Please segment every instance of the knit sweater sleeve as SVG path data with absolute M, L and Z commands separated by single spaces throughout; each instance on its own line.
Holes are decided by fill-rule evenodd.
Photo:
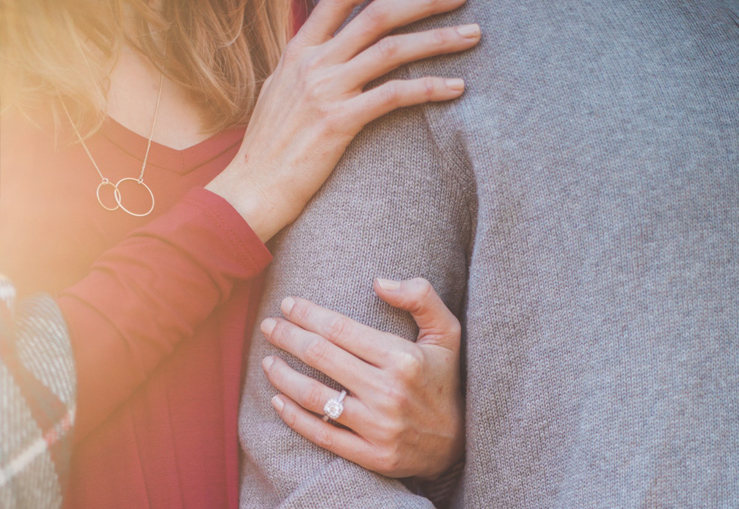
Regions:
M 0 416 L 0 443 L 2 447 L 0 458 L 0 505 L 4 508 L 40 507 L 57 508 L 62 503 L 59 494 L 63 492 L 69 472 L 72 429 L 75 421 L 76 385 L 74 365 L 68 333 L 58 307 L 49 295 L 42 294 L 27 298 L 16 305 L 14 288 L 10 280 L 0 275 Z
M 62 292 L 57 299 L 70 331 L 78 381 L 78 423 L 74 441 L 81 440 L 130 396 L 133 392 L 174 349 L 180 341 L 193 335 L 199 325 L 222 303 L 227 300 L 236 282 L 254 277 L 272 260 L 269 251 L 232 207 L 220 197 L 201 188 L 194 188 L 174 208 L 145 226 L 133 232 L 118 245 L 105 253 L 94 263 L 90 272 L 83 280 Z
M 462 316 L 472 224 L 470 210 L 475 195 L 460 185 L 458 169 L 441 153 L 418 108 L 395 113 L 368 127 L 352 145 L 328 182 L 297 221 L 276 239 L 273 250 L 275 257 L 257 320 L 279 315 L 280 300 L 289 295 L 300 296 L 377 329 L 415 340 L 419 333 L 410 315 L 382 303 L 372 291 L 372 280 L 378 276 L 399 280 L 422 276 L 430 281 L 453 313 Z M 338 390 L 337 383 L 275 348 L 256 330 L 252 337 L 239 423 L 242 458 L 241 506 L 291 509 L 304 507 L 341 508 L 432 508 L 431 494 L 408 484 L 375 474 L 313 445 L 286 426 L 269 403 L 277 392 L 265 378 L 260 363 L 265 356 L 281 356 L 295 369 Z

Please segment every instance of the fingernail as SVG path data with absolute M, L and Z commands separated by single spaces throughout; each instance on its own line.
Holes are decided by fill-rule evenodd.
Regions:
M 274 362 L 274 358 L 270 356 L 264 358 L 262 362 L 262 366 L 265 371 L 268 371 L 271 366 Z
M 446 85 L 449 89 L 457 91 L 461 91 L 465 89 L 465 84 L 464 80 L 460 79 L 447 79 L 446 81 Z
M 457 28 L 458 33 L 462 36 L 466 38 L 475 38 L 479 36 L 481 31 L 480 30 L 480 26 L 477 24 L 471 24 L 467 25 L 464 25 Z
M 278 394 L 277 396 L 275 396 L 271 399 L 271 403 L 272 405 L 278 413 L 281 413 L 284 407 L 284 403 Z
M 283 300 L 281 304 L 281 308 L 284 314 L 288 315 L 295 304 L 295 300 L 291 297 L 288 297 Z
M 392 280 L 380 278 L 376 278 L 379 285 L 383 290 L 390 291 L 398 290 L 402 284 L 400 282 Z
M 275 327 L 277 322 L 272 318 L 267 318 L 261 323 L 260 330 L 267 336 L 271 335 Z

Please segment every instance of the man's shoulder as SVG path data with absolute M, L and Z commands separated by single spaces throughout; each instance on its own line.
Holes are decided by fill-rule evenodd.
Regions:
M 739 60 L 738 28 L 739 6 L 728 8 L 726 2 L 718 0 L 693 0 L 686 2 L 554 2 L 542 0 L 470 0 L 454 12 L 423 21 L 407 29 L 416 31 L 468 23 L 480 23 L 483 35 L 479 45 L 465 53 L 434 58 L 414 63 L 405 68 L 406 78 L 432 75 L 464 78 L 467 86 L 465 93 L 459 100 L 450 103 L 425 105 L 423 109 L 431 130 L 439 137 L 441 146 L 474 148 L 481 142 L 520 145 L 522 140 L 531 140 L 532 147 L 542 146 L 535 137 L 557 130 L 571 130 L 574 136 L 597 136 L 600 127 L 611 124 L 616 128 L 632 126 L 625 135 L 638 131 L 634 126 L 659 127 L 671 136 L 685 125 L 677 119 L 688 114 L 694 117 L 694 123 L 717 123 L 705 106 L 709 102 L 726 103 L 739 98 L 735 85 L 739 77 L 739 67 L 730 63 Z

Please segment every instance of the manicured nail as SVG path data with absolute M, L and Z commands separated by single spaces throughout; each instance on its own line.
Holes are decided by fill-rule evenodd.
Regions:
M 277 323 L 273 318 L 267 318 L 261 323 L 260 330 L 267 336 L 271 335 Z
M 402 284 L 400 282 L 392 280 L 380 278 L 376 278 L 379 285 L 383 290 L 390 291 L 398 290 Z
M 271 399 L 271 403 L 275 409 L 280 414 L 284 407 L 284 403 L 278 394 Z
M 284 314 L 288 315 L 295 304 L 295 300 L 291 297 L 287 297 L 282 301 L 281 306 L 281 308 Z
M 270 356 L 264 358 L 262 362 L 262 366 L 265 371 L 268 371 L 271 366 L 274 362 L 274 358 Z
M 464 80 L 460 79 L 447 79 L 446 81 L 446 85 L 449 89 L 457 91 L 461 91 L 465 89 L 465 84 Z
M 479 24 L 470 24 L 468 25 L 464 25 L 457 28 L 458 33 L 462 36 L 466 38 L 477 38 L 481 33 Z

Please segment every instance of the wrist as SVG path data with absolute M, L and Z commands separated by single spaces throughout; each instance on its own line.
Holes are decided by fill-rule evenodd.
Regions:
M 438 508 L 449 507 L 451 499 L 464 472 L 465 466 L 465 459 L 464 454 L 457 462 L 432 480 L 416 477 L 413 480 L 416 493 L 429 499 Z
M 456 414 L 448 414 L 454 416 L 453 421 L 449 423 L 449 429 L 454 432 L 446 436 L 449 440 L 441 450 L 444 451 L 443 456 L 439 457 L 438 461 L 429 462 L 429 469 L 424 472 L 419 472 L 415 477 L 421 481 L 428 482 L 433 482 L 446 475 L 450 469 L 460 462 L 464 463 L 464 459 L 466 446 L 465 439 L 465 428 L 463 399 L 460 394 L 459 398 L 456 402 Z
M 421 482 L 432 483 L 437 481 L 441 478 L 446 476 L 450 469 L 454 468 L 454 466 L 461 462 L 464 463 L 465 452 L 463 443 L 462 446 L 456 445 L 452 456 L 450 456 L 442 463 L 441 463 L 435 468 L 426 472 L 417 474 L 415 478 Z
M 237 179 L 229 178 L 229 172 L 225 171 L 204 187 L 225 199 L 237 211 L 264 244 L 289 223 L 282 216 L 279 209 L 275 206 L 276 202 L 257 186 L 243 179 Z

